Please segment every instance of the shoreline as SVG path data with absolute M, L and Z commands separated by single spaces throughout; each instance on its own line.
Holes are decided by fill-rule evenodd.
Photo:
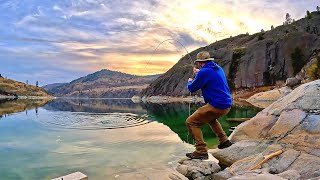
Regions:
M 0 99 L 53 99 L 56 97 L 48 96 L 8 96 L 0 95 Z

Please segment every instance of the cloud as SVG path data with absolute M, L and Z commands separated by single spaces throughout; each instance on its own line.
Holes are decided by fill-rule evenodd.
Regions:
M 137 74 L 150 74 L 163 73 L 179 60 L 187 52 L 181 44 L 190 52 L 195 49 L 204 46 L 221 39 L 247 32 L 254 33 L 263 29 L 268 30 L 272 25 L 276 26 L 283 23 L 287 11 L 295 19 L 303 17 L 307 9 L 311 10 L 316 8 L 316 2 L 312 1 L 284 0 L 275 2 L 271 0 L 254 1 L 248 0 L 200 0 L 196 1 L 188 0 L 151 0 L 119 1 L 97 0 L 82 0 L 76 1 L 62 0 L 54 1 L 46 0 L 38 1 L 21 0 L 17 1 L 6 1 L 0 4 L 0 26 L 5 28 L 0 33 L 0 54 L 2 61 L 6 60 L 6 68 L 0 67 L 1 72 L 9 74 L 14 73 L 15 77 L 24 79 L 22 75 L 31 74 L 38 78 L 33 71 L 38 71 L 41 76 L 51 80 L 47 82 L 60 82 L 57 80 L 69 80 L 77 75 L 84 75 L 104 68 Z M 53 73 L 59 73 L 56 77 Z

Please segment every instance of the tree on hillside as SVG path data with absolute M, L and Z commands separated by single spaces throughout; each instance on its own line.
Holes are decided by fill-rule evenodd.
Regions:
M 317 7 L 317 9 L 318 15 L 320 13 L 320 9 L 318 5 Z
M 284 25 L 287 25 L 292 23 L 292 19 L 290 14 L 288 13 L 286 13 L 286 15 Z
M 274 28 L 273 24 L 272 26 L 271 24 L 271 30 L 275 29 Z
M 312 13 L 311 15 L 310 11 L 307 10 L 307 19 L 311 19 L 312 17 Z

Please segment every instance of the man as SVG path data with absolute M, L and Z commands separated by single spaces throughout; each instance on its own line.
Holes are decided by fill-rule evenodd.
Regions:
M 188 130 L 192 135 L 195 142 L 196 151 L 192 153 L 187 153 L 186 156 L 192 159 L 208 159 L 206 144 L 204 141 L 202 133 L 200 126 L 205 124 L 209 124 L 211 128 L 218 138 L 220 143 L 217 148 L 221 149 L 226 148 L 232 145 L 232 144 L 228 139 L 225 133 L 217 119 L 222 116 L 227 114 L 230 110 L 232 104 L 232 100 L 226 78 L 223 70 L 220 66 L 213 62 L 212 63 L 213 58 L 210 58 L 210 53 L 203 51 L 197 54 L 197 60 L 195 60 L 196 65 L 200 67 L 200 70 L 195 68 L 193 70 L 196 75 L 194 79 L 190 78 L 188 79 L 187 87 L 190 92 L 194 92 L 201 89 L 202 93 L 204 99 L 207 104 L 201 107 L 196 111 L 189 117 L 187 118 L 186 123 Z

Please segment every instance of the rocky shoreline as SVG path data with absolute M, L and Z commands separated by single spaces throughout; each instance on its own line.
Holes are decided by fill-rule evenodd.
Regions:
M 293 90 L 292 92 L 273 103 L 250 120 L 239 125 L 229 137 L 234 144 L 228 148 L 220 150 L 211 150 L 212 155 L 219 160 L 219 164 L 215 162 L 209 163 L 205 161 L 182 159 L 176 170 L 190 179 L 228 179 L 232 180 L 249 179 L 288 179 L 293 180 L 304 179 L 315 180 L 320 178 L 320 80 L 316 80 L 302 85 Z M 273 156 L 269 159 L 265 160 L 268 155 L 279 152 L 277 155 Z M 263 163 L 259 166 L 262 161 Z

